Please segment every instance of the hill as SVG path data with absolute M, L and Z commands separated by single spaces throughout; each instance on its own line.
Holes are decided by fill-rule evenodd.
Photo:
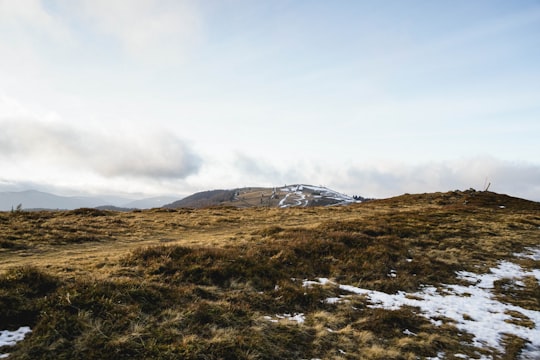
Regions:
M 177 197 L 169 196 L 159 196 L 157 197 L 153 197 L 136 200 L 124 203 L 122 207 L 126 208 L 149 209 L 154 208 L 161 207 L 177 199 Z
M 12 192 L 0 192 L 0 210 L 7 211 L 18 206 L 20 203 L 24 209 L 73 209 L 83 207 L 93 207 L 105 204 L 104 200 L 98 198 L 84 197 L 70 197 L 60 196 L 44 192 L 32 190 L 26 190 L 28 191 Z
M 324 187 L 300 184 L 271 188 L 253 187 L 240 188 L 229 190 L 215 190 L 196 193 L 183 199 L 163 206 L 167 208 L 199 208 L 215 206 L 232 206 L 241 208 L 252 207 L 278 207 L 282 208 L 291 207 L 297 207 L 324 206 L 350 204 L 362 200 L 362 198 L 355 198 L 337 192 Z
M 9 359 L 46 359 L 69 358 L 102 359 L 539 359 L 540 347 L 540 204 L 497 193 L 470 191 L 415 194 L 342 206 L 320 207 L 214 207 L 198 209 L 157 209 L 127 212 L 86 209 L 69 211 L 0 213 L 0 353 L 10 353 Z
M 234 201 L 235 199 L 236 190 L 212 190 L 195 193 L 182 199 L 169 204 L 164 205 L 163 207 L 168 208 L 200 208 L 221 205 Z

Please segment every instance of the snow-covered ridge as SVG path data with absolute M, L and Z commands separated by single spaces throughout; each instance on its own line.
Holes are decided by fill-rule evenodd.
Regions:
M 332 190 L 325 187 L 299 184 L 282 187 L 276 190 L 282 197 L 279 203 L 279 207 L 283 208 L 292 207 L 302 207 L 321 204 L 322 205 L 344 205 L 356 202 L 359 202 L 352 197 Z

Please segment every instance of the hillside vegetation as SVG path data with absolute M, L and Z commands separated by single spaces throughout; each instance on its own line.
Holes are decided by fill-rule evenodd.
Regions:
M 413 359 L 508 359 L 533 358 L 540 347 L 533 339 L 540 330 L 540 289 L 538 277 L 540 259 L 533 255 L 540 247 L 540 204 L 495 193 L 470 191 L 412 195 L 345 206 L 293 208 L 256 208 L 216 207 L 197 209 L 158 209 L 125 213 L 93 209 L 56 212 L 0 212 L 0 330 L 32 329 L 23 340 L 12 346 L 0 346 L 0 354 L 9 353 L 9 359 Z M 504 322 L 517 331 L 502 333 L 496 345 L 480 338 L 465 327 L 480 319 L 471 307 L 458 321 L 450 316 L 428 316 L 418 301 L 429 296 L 445 296 L 462 288 L 469 289 L 462 295 L 473 300 L 476 292 L 469 281 L 477 274 L 487 274 L 511 262 L 525 274 L 519 279 L 508 277 L 493 281 L 492 298 L 507 305 Z M 404 306 L 377 306 L 375 298 L 394 299 L 401 295 Z

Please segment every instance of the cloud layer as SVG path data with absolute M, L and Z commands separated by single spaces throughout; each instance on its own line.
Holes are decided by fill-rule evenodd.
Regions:
M 211 169 L 222 176 L 218 187 L 256 186 L 280 186 L 287 184 L 303 183 L 326 186 L 349 195 L 358 195 L 366 197 L 383 198 L 409 193 L 444 192 L 454 190 L 464 190 L 469 189 L 484 190 L 489 186 L 489 190 L 531 200 L 540 201 L 540 165 L 535 163 L 509 161 L 490 156 L 475 156 L 425 162 L 399 161 L 383 158 L 367 163 L 347 163 L 322 161 L 318 163 L 308 161 L 285 159 L 278 163 L 239 153 L 227 162 L 220 164 L 219 169 Z M 208 176 L 203 169 L 198 176 L 202 179 Z
M 104 177 L 137 177 L 159 179 L 183 179 L 197 172 L 202 160 L 180 139 L 167 133 L 130 134 L 129 129 L 124 133 L 115 133 L 99 132 L 76 128 L 59 122 L 43 122 L 28 120 L 0 120 L 1 131 L 0 136 L 0 157 L 3 161 L 10 160 L 15 162 L 29 159 L 33 162 L 41 162 L 51 166 L 51 169 L 60 168 L 84 169 L 98 174 Z
M 0 55 L 0 87 L 0 187 L 21 184 L 110 192 L 187 193 L 215 188 L 300 183 L 324 185 L 346 193 L 380 198 L 409 192 L 447 191 L 452 189 L 483 188 L 487 179 L 493 190 L 540 201 L 538 157 L 540 54 L 537 50 L 540 7 L 533 1 L 521 3 L 480 1 L 425 6 L 423 1 L 383 3 L 351 2 L 338 7 L 324 1 L 283 3 L 239 1 L 149 0 L 0 0 Z
M 485 156 L 416 164 L 400 164 L 383 161 L 377 165 L 353 166 L 342 172 L 336 172 L 337 175 L 330 180 L 337 187 L 351 193 L 365 196 L 384 197 L 399 195 L 405 193 L 419 193 L 474 188 L 478 190 L 483 190 L 489 186 L 489 190 L 538 201 L 540 201 L 540 165 L 536 164 L 505 161 L 491 157 Z

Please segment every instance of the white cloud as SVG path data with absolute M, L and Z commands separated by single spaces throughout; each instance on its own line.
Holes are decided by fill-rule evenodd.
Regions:
M 383 198 L 409 193 L 443 192 L 473 188 L 483 191 L 491 183 L 489 190 L 531 200 L 540 201 L 540 165 L 535 163 L 511 162 L 488 156 L 467 157 L 426 162 L 410 162 L 385 159 L 361 164 L 354 164 L 337 161 L 330 162 L 324 161 L 316 162 L 312 160 L 299 161 L 284 158 L 277 162 L 238 153 L 230 158 L 224 158 L 218 162 L 207 161 L 196 176 L 190 178 L 186 187 L 194 191 L 199 191 L 218 188 L 231 188 L 245 186 L 279 186 L 285 184 L 302 183 L 325 186 L 350 195 L 358 195 L 366 197 Z
M 0 75 L 2 79 L 0 90 L 8 89 L 12 90 L 24 84 L 31 84 L 34 88 L 39 81 L 47 77 L 47 60 L 53 57 L 52 54 L 59 49 L 70 49 L 75 43 L 68 25 L 56 14 L 50 13 L 41 0 L 22 0 L 18 1 L 0 0 L 0 55 Z M 51 86 L 50 81 L 47 86 Z
M 234 168 L 241 173 L 247 178 L 250 178 L 256 181 L 260 181 L 267 182 L 275 181 L 282 178 L 283 176 L 278 169 L 268 162 L 262 159 L 256 159 L 248 156 L 244 154 L 237 154 L 234 163 Z
M 0 0 L 0 126 L 0 164 L 10 180 L 32 181 L 84 187 L 94 181 L 104 188 L 165 190 L 196 189 L 305 182 L 328 186 L 350 194 L 380 197 L 403 193 L 481 187 L 488 176 L 493 190 L 539 199 L 536 166 L 491 159 L 442 161 L 487 153 L 499 159 L 536 161 L 540 72 L 535 61 L 533 27 L 540 17 L 539 7 L 509 6 L 520 12 L 483 7 L 455 6 L 456 11 L 438 18 L 446 7 L 437 5 L 408 19 L 425 17 L 425 21 L 401 23 L 406 14 L 382 11 L 378 16 L 372 9 L 362 13 L 366 21 L 350 22 L 362 6 L 316 7 L 300 3 L 276 7 L 245 2 L 197 2 L 193 0 Z M 195 145 L 204 162 L 173 134 L 181 134 Z M 357 165 L 374 157 L 396 160 L 372 165 Z M 58 175 L 37 178 L 38 172 Z M 142 134 L 150 127 L 158 132 Z M 329 27 L 320 26 L 323 17 Z M 432 26 L 441 19 L 443 26 Z
M 327 180 L 338 189 L 353 194 L 376 197 L 386 197 L 398 195 L 405 193 L 419 193 L 474 188 L 481 191 L 491 182 L 489 190 L 514 196 L 540 201 L 540 165 L 531 163 L 520 163 L 500 160 L 492 157 L 484 156 L 445 161 L 428 162 L 420 164 L 400 164 L 393 162 L 382 162 L 378 164 L 348 167 L 337 172 Z
M 130 133 L 129 128 L 123 133 L 97 132 L 75 127 L 59 122 L 43 122 L 25 119 L 9 120 L 0 120 L 1 131 L 0 136 L 0 160 L 7 162 L 19 162 L 23 164 L 46 163 L 51 171 L 68 172 L 91 172 L 103 177 L 127 177 L 161 179 L 183 179 L 197 172 L 199 168 L 201 160 L 182 140 L 170 134 L 162 133 L 152 133 L 142 134 Z

